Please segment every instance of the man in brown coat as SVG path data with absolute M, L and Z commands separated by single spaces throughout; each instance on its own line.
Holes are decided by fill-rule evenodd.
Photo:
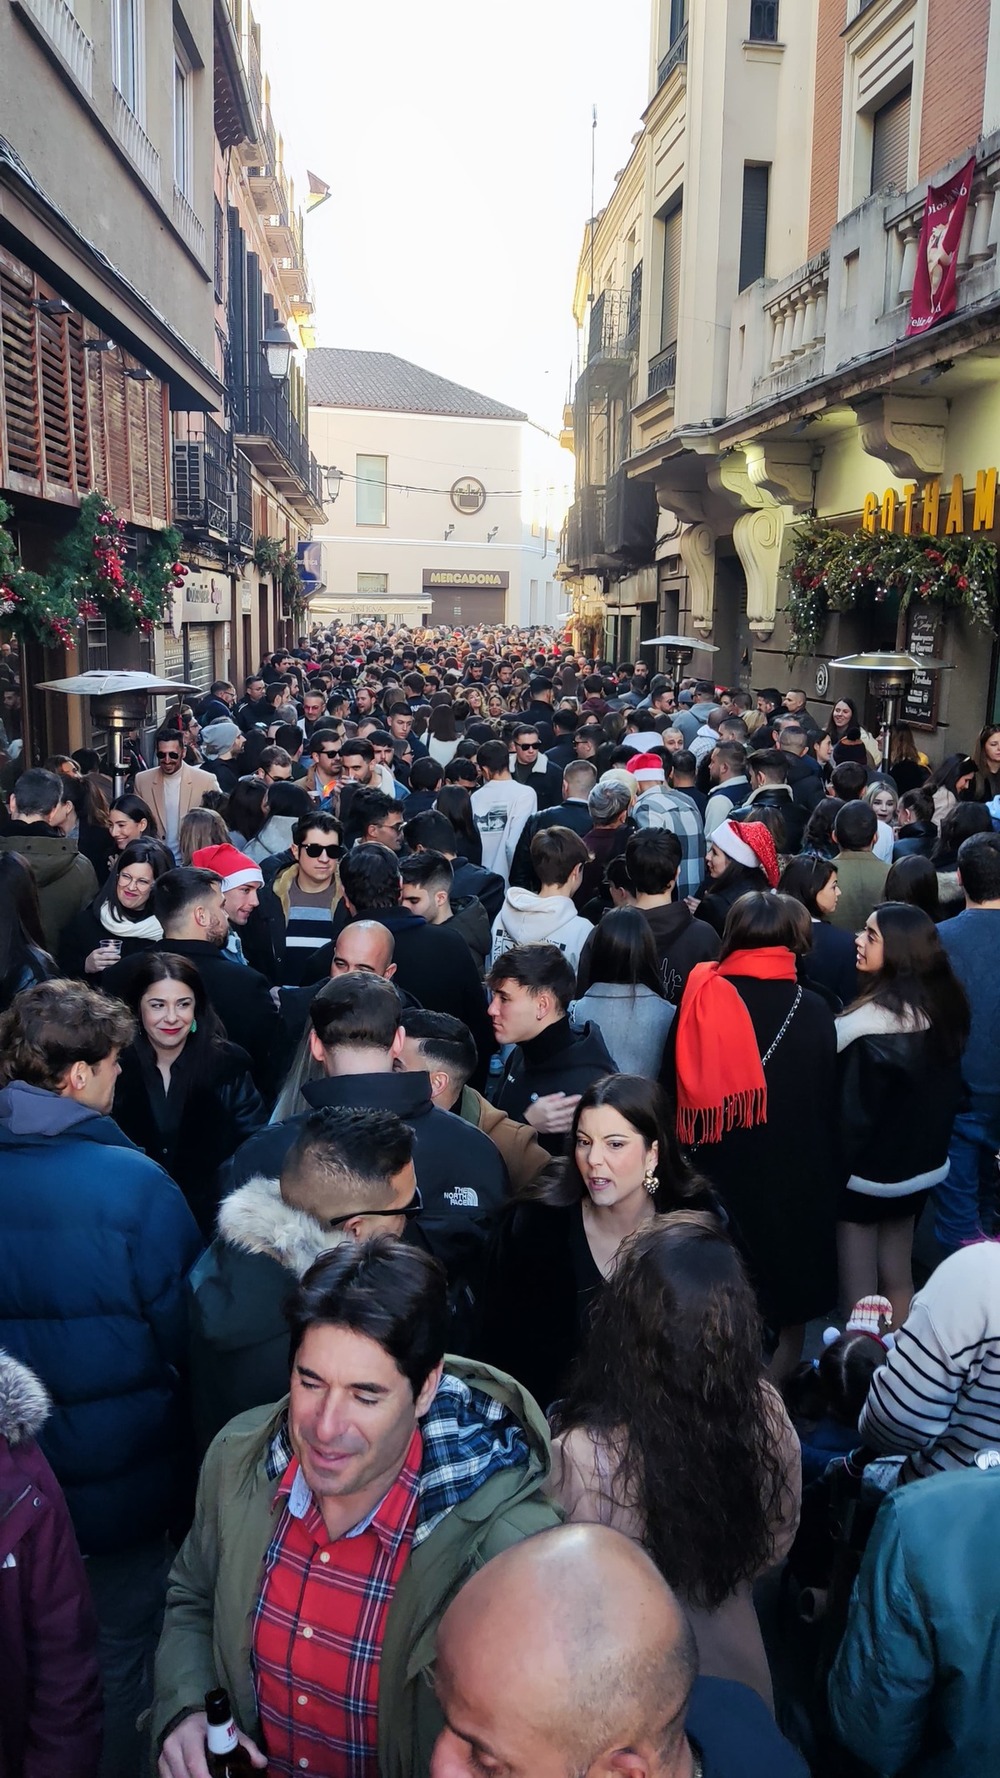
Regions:
M 135 793 L 153 810 L 166 844 L 173 853 L 176 862 L 180 864 L 179 831 L 181 821 L 190 810 L 201 805 L 207 792 L 219 790 L 219 782 L 213 774 L 184 763 L 184 742 L 178 730 L 166 726 L 157 733 L 154 744 L 157 763 L 155 768 L 137 773 L 134 782 Z
M 469 1029 L 457 1018 L 440 1012 L 406 1009 L 403 1016 L 406 1034 L 399 1062 L 405 1071 L 429 1073 L 434 1103 L 482 1131 L 496 1147 L 506 1165 L 513 1195 L 518 1197 L 550 1160 L 530 1126 L 515 1122 L 467 1084 L 476 1065 L 476 1051 Z

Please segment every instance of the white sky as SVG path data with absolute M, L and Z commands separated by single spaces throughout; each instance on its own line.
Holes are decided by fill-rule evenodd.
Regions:
M 647 97 L 650 0 L 463 0 L 372 0 L 348 7 L 339 0 L 252 0 L 262 28 L 262 58 L 271 79 L 276 126 L 285 138 L 287 166 L 302 200 L 307 166 L 331 185 L 333 196 L 306 221 L 306 249 L 317 298 L 318 344 L 390 351 L 527 411 L 535 421 L 558 431 L 576 349 L 571 306 L 578 252 L 590 206 L 591 107 L 598 108 L 596 201 L 599 210 L 612 191 L 614 172 L 625 166 Z

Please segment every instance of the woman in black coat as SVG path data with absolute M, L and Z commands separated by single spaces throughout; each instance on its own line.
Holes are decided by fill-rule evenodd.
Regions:
M 165 952 L 141 959 L 125 984 L 124 995 L 136 1017 L 136 1035 L 122 1053 L 112 1115 L 124 1133 L 165 1168 L 183 1192 L 206 1240 L 212 1239 L 217 1205 L 216 1176 L 220 1167 L 246 1139 L 267 1122 L 265 1109 L 252 1077 L 250 1059 L 244 1050 L 226 1040 L 221 1023 L 209 1004 L 197 967 L 185 958 Z
M 854 935 L 831 926 L 830 919 L 840 897 L 836 861 L 805 854 L 791 859 L 779 880 L 779 892 L 790 896 L 801 903 L 811 919 L 812 946 L 801 959 L 799 973 L 804 983 L 831 998 L 836 1012 L 851 1003 L 858 991 Z
M 669 1107 L 659 1085 L 639 1076 L 610 1075 L 583 1092 L 574 1115 L 568 1158 L 552 1167 L 503 1213 L 490 1247 L 480 1299 L 480 1328 L 475 1354 L 517 1378 L 545 1409 L 562 1393 L 588 1323 L 591 1306 L 614 1268 L 621 1243 L 662 1214 L 682 1208 L 718 1211 L 718 1204 L 681 1158 L 670 1128 Z
M 776 849 L 769 830 L 762 822 L 738 823 L 728 819 L 715 829 L 709 842 L 706 860 L 706 885 L 695 911 L 697 917 L 706 921 L 722 936 L 730 910 L 744 894 L 763 890 L 777 883 Z M 762 860 L 765 854 L 767 858 L 767 867 Z
M 830 1311 L 836 1300 L 836 1214 L 840 1179 L 836 1151 L 836 1037 L 833 1014 L 826 1002 L 797 981 L 797 960 L 810 946 L 809 918 L 800 903 L 783 894 L 748 894 L 729 915 L 719 962 L 698 964 L 690 975 L 667 1046 L 666 1067 L 673 1049 L 679 1139 L 721 1199 L 755 1285 L 762 1316 L 778 1340 L 771 1373 L 777 1382 L 799 1362 L 806 1321 Z
M 162 937 L 162 928 L 152 912 L 153 887 L 162 875 L 175 868 L 172 854 L 159 840 L 141 839 L 130 842 L 115 857 L 106 882 L 92 902 L 73 917 L 63 932 L 58 961 L 64 974 L 99 985 L 100 973 L 134 952 L 144 950 Z

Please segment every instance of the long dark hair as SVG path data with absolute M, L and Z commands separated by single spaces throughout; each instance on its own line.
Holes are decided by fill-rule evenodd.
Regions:
M 883 942 L 883 967 L 852 1006 L 875 1004 L 901 1016 L 916 1014 L 926 1026 L 942 1060 L 952 1061 L 960 1055 L 970 1032 L 970 1011 L 967 996 L 953 969 L 933 920 L 922 909 L 903 902 L 886 902 L 873 910 Z
M 741 894 L 757 891 L 766 891 L 769 886 L 765 872 L 759 867 L 749 867 L 736 860 L 730 860 L 721 874 L 717 877 L 708 877 L 703 894 L 705 899 L 714 896 L 730 896 L 734 893 Z
M 170 952 L 149 952 L 141 955 L 130 970 L 127 981 L 122 986 L 121 995 L 135 1015 L 136 1030 L 133 1042 L 152 1048 L 143 1026 L 141 1015 L 141 1000 L 149 988 L 162 981 L 179 982 L 190 991 L 195 1002 L 195 1017 L 196 1029 L 191 1032 L 184 1047 L 189 1051 L 193 1049 L 207 1060 L 210 1052 L 217 1049 L 226 1042 L 226 1033 L 220 1019 L 208 1000 L 199 970 L 190 960 Z
M 969 790 L 959 792 L 957 786 L 960 779 L 973 777 L 975 773 L 975 762 L 967 756 L 960 753 L 954 753 L 947 756 L 932 773 L 927 783 L 927 788 L 933 793 L 934 789 L 943 788 L 957 797 L 969 795 Z
M 476 841 L 479 837 L 472 812 L 470 793 L 464 786 L 454 783 L 442 785 L 435 798 L 435 808 L 450 821 L 456 833 L 472 841 Z
M 841 697 L 836 700 L 836 704 L 844 704 L 848 706 L 851 712 L 851 721 L 843 732 L 837 728 L 834 722 L 832 708 L 826 731 L 832 741 L 837 742 L 844 736 L 849 736 L 851 729 L 856 727 L 860 739 L 861 726 L 861 720 L 855 700 L 849 697 Z
M 591 982 L 646 987 L 666 1000 L 655 941 L 648 921 L 638 908 L 622 907 L 606 913 L 595 928 L 590 961 Z
M 433 739 L 444 742 L 456 741 L 458 737 L 454 711 L 450 701 L 433 705 L 428 721 L 427 730 Z
M 36 884 L 26 859 L 18 852 L 0 852 L 0 1007 L 6 1008 L 26 968 L 31 967 L 34 974 L 40 960 L 51 966 L 50 973 L 56 974 L 56 966 L 48 954 L 42 924 Z
M 794 899 L 802 905 L 813 919 L 822 921 L 827 918 L 817 905 L 817 897 L 827 885 L 831 877 L 836 875 L 836 862 L 815 854 L 806 854 L 793 857 L 785 867 L 778 884 L 778 892 Z
M 691 1604 L 713 1609 L 770 1564 L 783 1482 L 777 1451 L 780 1421 L 761 1377 L 762 1328 L 754 1294 L 738 1253 L 713 1217 L 684 1210 L 639 1233 L 625 1245 L 612 1278 L 597 1299 L 584 1349 L 556 1417 L 557 1433 L 580 1427 L 609 1448 L 613 1464 L 609 1505 L 636 1512 L 643 1526 L 643 1543 L 669 1583 Z
M 146 821 L 146 833 L 138 837 L 147 838 L 159 838 L 158 822 L 153 811 L 145 801 L 133 792 L 126 792 L 114 799 L 111 805 L 111 811 L 121 812 L 134 822 Z
M 898 859 L 890 869 L 884 885 L 884 893 L 887 901 L 908 903 L 921 909 L 936 923 L 940 914 L 940 900 L 937 871 L 931 860 L 920 854 L 911 854 Z
M 931 859 L 938 870 L 953 870 L 956 866 L 958 849 L 964 840 L 977 833 L 992 831 L 992 822 L 989 814 L 982 802 L 959 802 L 942 820 L 938 838 L 931 853 Z
M 835 858 L 840 852 L 833 832 L 837 815 L 845 805 L 841 798 L 827 796 L 820 801 L 811 812 L 803 834 L 802 851 L 814 851 L 820 857 Z
M 990 800 L 995 793 L 992 784 L 992 774 L 985 757 L 985 742 L 1000 731 L 1000 723 L 988 723 L 982 728 L 972 751 L 972 759 L 976 768 L 974 787 L 974 794 L 980 800 Z
M 225 820 L 230 833 L 238 835 L 248 843 L 257 837 L 269 819 L 269 808 L 265 809 L 268 787 L 262 779 L 239 780 L 230 794 L 225 808 Z
M 658 1144 L 657 1189 L 652 1201 L 654 1209 L 661 1215 L 685 1206 L 712 1207 L 711 1191 L 683 1157 L 675 1136 L 674 1122 L 665 1093 L 656 1081 L 635 1075 L 608 1075 L 584 1091 L 574 1113 L 567 1158 L 546 1169 L 522 1194 L 560 1208 L 584 1202 L 588 1193 L 575 1159 L 576 1143 L 581 1117 L 589 1110 L 604 1107 L 614 1110 L 639 1133 L 647 1147 Z
M 101 907 L 112 906 L 120 920 L 136 923 L 148 917 L 152 910 L 152 891 L 141 909 L 132 914 L 122 906 L 117 895 L 117 880 L 123 869 L 132 864 L 148 864 L 153 870 L 153 886 L 167 872 L 175 869 L 175 861 L 169 849 L 159 840 L 143 837 L 129 843 L 114 859 L 107 880 L 91 905 L 100 918 Z

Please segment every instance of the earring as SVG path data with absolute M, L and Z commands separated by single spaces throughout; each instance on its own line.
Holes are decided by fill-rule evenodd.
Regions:
M 191 1025 L 190 1030 L 190 1034 L 193 1035 L 197 1032 L 197 1019 L 193 1019 Z
M 643 1179 L 643 1183 L 646 1191 L 651 1197 L 655 1196 L 658 1189 L 658 1178 L 654 1167 L 651 1162 L 646 1168 Z

